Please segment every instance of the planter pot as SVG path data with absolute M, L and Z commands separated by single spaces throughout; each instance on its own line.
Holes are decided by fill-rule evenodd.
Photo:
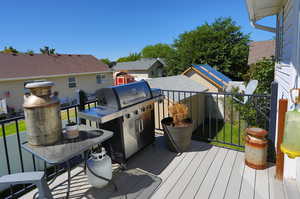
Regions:
M 163 125 L 164 129 L 164 136 L 167 143 L 169 149 L 173 152 L 182 152 L 187 151 L 190 145 L 193 129 L 193 124 L 191 120 L 187 122 L 185 126 L 181 126 L 177 127 L 173 125 L 173 118 L 169 117 L 165 118 L 161 121 Z M 173 139 L 174 143 L 173 143 L 171 139 Z
M 66 124 L 66 132 L 65 134 L 68 139 L 73 139 L 78 137 L 79 135 L 78 125 L 75 123 L 71 123 L 73 124 Z

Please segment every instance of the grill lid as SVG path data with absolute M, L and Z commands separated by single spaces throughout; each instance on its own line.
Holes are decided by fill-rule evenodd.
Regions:
M 109 88 L 103 88 L 96 91 L 96 95 L 98 103 L 100 106 L 104 106 L 117 110 L 119 110 L 127 107 L 141 102 L 152 98 L 151 90 L 147 82 L 143 80 L 141 81 L 135 82 L 123 85 L 114 86 Z

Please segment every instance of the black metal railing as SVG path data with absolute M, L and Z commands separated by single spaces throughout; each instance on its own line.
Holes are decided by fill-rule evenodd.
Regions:
M 66 167 L 64 164 L 52 166 L 48 165 L 47 163 L 37 159 L 32 155 L 25 151 L 21 149 L 21 145 L 24 140 L 25 123 L 24 116 L 18 116 L 10 119 L 0 120 L 0 155 L 1 159 L 0 164 L 0 176 L 6 174 L 10 174 L 18 172 L 44 170 L 46 173 L 48 181 L 52 179 L 60 173 L 64 172 Z M 0 198 L 16 198 L 30 190 L 35 187 L 32 185 L 17 185 L 15 186 L 11 186 L 4 190 L 0 191 Z M 78 122 L 77 112 L 78 108 L 77 105 L 70 105 L 72 106 L 61 107 L 61 115 L 63 122 L 67 123 L 71 121 Z M 88 109 L 96 105 L 96 101 L 90 101 L 84 106 Z M 91 121 L 87 121 L 87 125 L 96 126 L 96 123 Z M 84 160 L 79 157 L 73 161 L 81 161 Z
M 276 100 L 276 98 L 271 98 L 271 95 L 259 95 L 255 94 L 251 95 L 236 93 L 229 93 L 197 92 L 173 90 L 162 90 L 165 98 L 155 105 L 156 110 L 156 129 L 163 130 L 162 126 L 160 122 L 163 118 L 171 116 L 168 110 L 169 106 L 175 103 L 181 103 L 186 104 L 189 110 L 189 116 L 193 121 L 194 128 L 193 139 L 210 142 L 217 145 L 239 150 L 244 150 L 244 130 L 248 127 L 260 127 L 269 130 L 270 125 L 275 125 L 272 117 L 270 117 L 272 111 L 271 100 Z M 270 139 L 274 133 L 274 132 L 270 133 Z
M 199 140 L 208 141 L 214 144 L 239 150 L 244 150 L 244 129 L 249 126 L 256 126 L 264 128 L 270 131 L 269 136 L 270 140 L 274 142 L 275 136 L 276 113 L 277 97 L 277 84 L 272 84 L 272 95 L 252 95 L 229 93 L 216 93 L 187 91 L 169 90 L 162 90 L 165 99 L 155 104 L 155 121 L 156 129 L 163 130 L 160 121 L 164 118 L 170 116 L 168 109 L 171 104 L 176 103 L 183 103 L 187 105 L 189 109 L 189 115 L 194 123 L 194 132 L 193 139 Z M 37 159 L 32 155 L 21 149 L 21 144 L 25 138 L 23 131 L 26 131 L 24 116 L 0 120 L 0 155 L 1 159 L 0 166 L 0 175 L 36 170 L 45 170 L 48 180 L 52 180 L 60 173 L 64 172 L 66 167 L 64 164 L 53 166 L 48 165 L 47 163 Z M 16 198 L 35 187 L 32 185 L 21 185 L 17 186 L 10 186 L 5 190 L 0 192 L 0 198 Z M 77 104 L 61 108 L 61 112 L 62 120 L 66 122 L 74 121 L 78 121 L 77 112 L 78 108 Z M 84 107 L 88 109 L 96 105 L 96 101 L 89 101 Z M 86 125 L 97 126 L 96 122 L 86 121 Z M 73 161 L 84 161 L 80 158 Z

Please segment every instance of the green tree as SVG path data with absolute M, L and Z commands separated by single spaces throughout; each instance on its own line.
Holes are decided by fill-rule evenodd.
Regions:
M 28 50 L 24 53 L 26 54 L 33 55 L 34 53 L 34 51 L 32 50 Z
M 241 27 L 237 25 L 231 18 L 219 18 L 210 24 L 206 23 L 203 25 L 198 27 L 194 30 L 180 34 L 178 40 L 177 38 L 172 46 L 176 49 L 176 53 L 168 57 L 167 56 L 168 74 L 174 75 L 182 72 L 192 64 L 208 64 L 215 68 L 226 75 L 235 80 L 239 80 L 242 79 L 242 75 L 245 74 L 248 69 L 247 62 L 249 49 L 248 44 L 250 42 L 249 38 L 249 34 L 245 34 L 241 32 Z
M 102 62 L 108 65 L 110 65 L 111 61 L 107 58 L 103 58 L 99 60 L 103 61 Z
M 141 57 L 141 53 L 130 53 L 129 56 L 125 57 L 122 57 L 117 60 L 117 62 L 126 62 L 139 60 L 142 56 Z
M 56 53 L 54 48 L 49 48 L 49 46 L 45 46 L 42 48 L 40 48 L 40 52 L 43 54 L 48 54 L 48 55 L 52 54 L 56 54 Z
M 19 53 L 19 51 L 18 51 L 14 48 L 11 46 L 7 47 L 4 47 L 4 50 L 0 51 L 0 52 L 5 53 Z
M 109 68 L 111 68 L 117 63 L 115 61 L 111 61 L 107 58 L 104 58 L 100 59 L 101 61 L 109 66 Z
M 160 43 L 153 45 L 149 45 L 143 48 L 141 52 L 142 57 L 147 58 L 165 58 L 169 56 L 173 53 L 174 53 L 174 50 L 170 45 Z
M 258 86 L 256 90 L 256 93 L 263 94 L 261 93 L 266 93 L 270 94 L 271 90 L 271 84 L 274 79 L 275 65 L 275 61 L 274 57 L 270 58 L 264 58 L 256 63 L 251 65 L 249 69 L 245 75 L 243 76 L 245 81 L 247 82 L 251 80 L 252 79 L 258 80 Z

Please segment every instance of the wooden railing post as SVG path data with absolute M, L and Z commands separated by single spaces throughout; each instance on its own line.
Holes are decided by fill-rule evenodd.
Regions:
M 287 99 L 280 99 L 279 102 L 278 122 L 278 134 L 277 139 L 276 158 L 276 173 L 275 178 L 279 180 L 283 180 L 284 161 L 284 155 L 282 151 L 280 149 L 280 145 L 282 144 L 284 132 L 285 122 L 285 116 L 287 111 L 288 101 Z

